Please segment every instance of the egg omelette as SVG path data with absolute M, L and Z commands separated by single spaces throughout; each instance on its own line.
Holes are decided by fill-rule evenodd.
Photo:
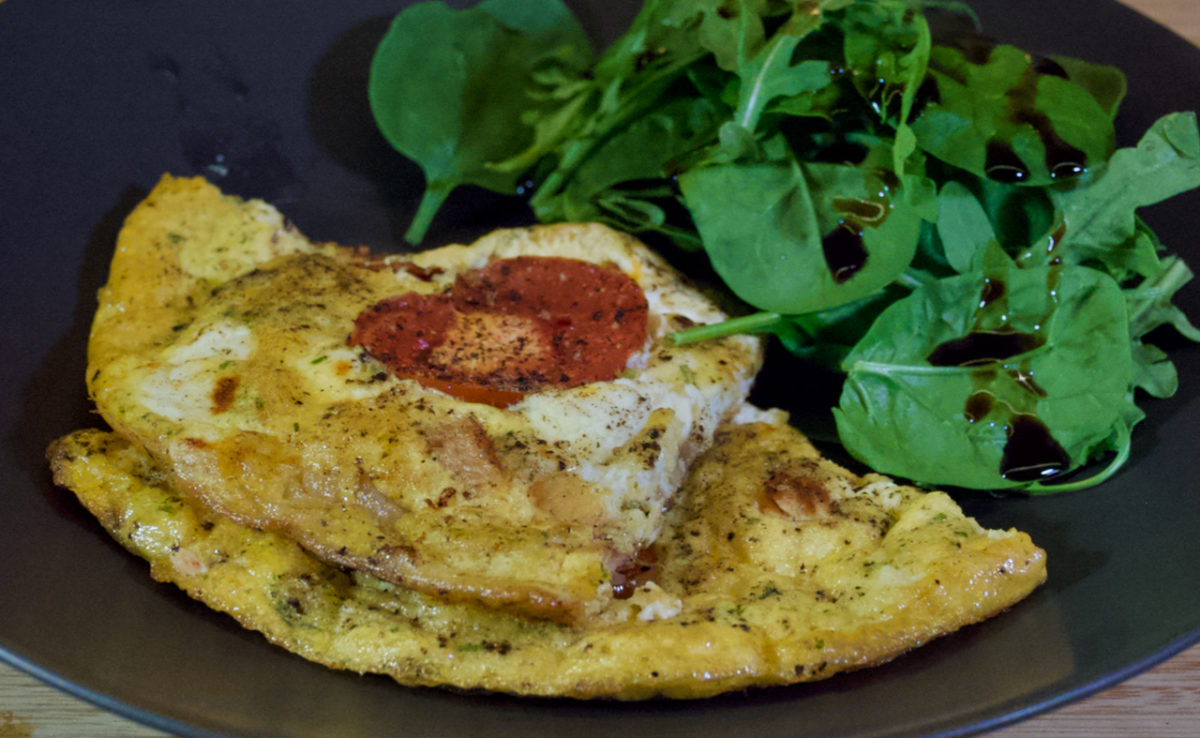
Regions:
M 878 475 L 856 476 L 826 460 L 778 413 L 745 413 L 719 430 L 714 444 L 695 462 L 630 598 L 613 601 L 601 616 L 576 625 L 529 618 L 444 599 L 324 562 L 281 534 L 244 527 L 192 503 L 148 453 L 113 433 L 83 430 L 57 441 L 49 453 L 57 482 L 70 488 L 122 545 L 150 562 L 152 574 L 305 658 L 339 669 L 386 674 L 406 685 L 440 685 L 529 695 L 626 699 L 703 697 L 743 688 L 809 681 L 883 662 L 959 627 L 985 619 L 1023 598 L 1045 579 L 1045 554 L 1022 532 L 983 529 L 942 492 L 921 492 Z
M 639 241 L 600 225 L 572 224 L 497 231 L 468 246 L 454 245 L 409 256 L 378 257 L 360 249 L 310 242 L 268 204 L 225 195 L 203 179 L 165 176 L 123 225 L 90 335 L 87 381 L 98 411 L 117 433 L 143 447 L 188 498 L 248 526 L 282 532 L 323 560 L 433 595 L 571 623 L 599 613 L 622 589 L 623 571 L 656 536 L 689 463 L 711 443 L 716 427 L 741 407 L 763 356 L 759 339 L 743 336 L 687 347 L 670 346 L 665 336 L 680 327 L 724 318 L 716 306 Z
M 88 388 L 113 431 L 81 430 L 58 441 L 47 451 L 56 482 L 72 490 L 118 542 L 150 562 L 152 573 L 295 653 L 335 668 L 388 674 L 401 683 L 585 698 L 701 697 L 746 687 L 806 681 L 877 663 L 1012 605 L 1045 580 L 1044 553 L 1021 532 L 983 530 L 941 492 L 920 492 L 877 475 L 857 476 L 823 459 L 779 411 L 758 411 L 743 402 L 762 350 L 753 338 L 726 339 L 696 353 L 667 346 L 663 336 L 678 326 L 721 319 L 720 312 L 635 241 L 595 225 L 501 231 L 475 244 L 387 258 L 305 239 L 268 204 L 225 196 L 203 180 L 166 177 L 127 220 L 89 342 Z M 361 318 L 369 310 L 391 316 L 398 301 L 431 315 L 458 289 L 457 312 L 504 297 L 481 287 L 497 264 L 523 266 L 528 257 L 577 260 L 625 274 L 645 297 L 644 337 L 612 379 L 548 382 L 534 369 L 503 378 L 499 396 L 477 395 L 494 384 L 495 361 L 451 347 L 476 383 L 409 371 Z M 466 328 L 494 330 L 531 351 L 500 351 L 499 363 L 538 368 L 537 352 L 554 350 L 507 312 L 493 310 Z

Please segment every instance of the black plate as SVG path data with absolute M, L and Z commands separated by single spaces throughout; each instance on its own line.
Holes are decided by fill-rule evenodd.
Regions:
M 1200 351 L 1170 336 L 1183 386 L 1175 400 L 1145 402 L 1149 416 L 1135 434 L 1133 464 L 1098 490 L 1047 499 L 996 501 L 970 494 L 961 502 L 987 526 L 1020 526 L 1049 551 L 1050 582 L 1014 610 L 880 667 L 819 683 L 688 703 L 588 704 L 399 688 L 387 679 L 328 671 L 286 653 L 148 576 L 145 564 L 123 552 L 65 491 L 53 487 L 42 456 L 50 439 L 95 420 L 82 384 L 87 327 L 122 218 L 163 172 L 205 174 L 230 192 L 269 199 L 312 237 L 396 249 L 422 187 L 419 171 L 388 149 L 371 125 L 364 99 L 366 64 L 388 20 L 403 2 L 190 2 L 9 0 L 0 5 L 0 238 L 3 248 L 0 382 L 4 429 L 0 481 L 0 658 L 84 699 L 169 732 L 363 736 L 388 734 L 597 735 L 618 733 L 662 736 L 957 733 L 992 728 L 1100 690 L 1200 640 L 1200 495 L 1195 444 L 1200 399 Z M 1122 145 L 1132 144 L 1157 116 L 1200 102 L 1200 50 L 1110 0 L 979 0 L 976 4 L 989 32 L 1035 51 L 1070 54 L 1123 67 L 1133 89 L 1118 123 Z M 530 221 L 529 213 L 517 199 L 464 191 L 454 196 L 430 235 L 433 242 L 468 239 L 497 226 Z M 1200 195 L 1193 193 L 1145 213 L 1167 244 L 1199 263 Z M 612 37 L 631 17 L 634 2 L 576 2 L 582 22 L 600 38 Z M 1200 315 L 1200 288 L 1191 288 L 1179 300 L 1194 315 Z

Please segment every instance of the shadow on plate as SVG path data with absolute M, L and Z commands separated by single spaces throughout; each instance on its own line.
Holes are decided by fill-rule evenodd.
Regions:
M 20 393 L 22 399 L 15 427 L 38 430 L 16 435 L 12 441 L 24 472 L 31 479 L 58 513 L 82 520 L 91 520 L 70 494 L 52 485 L 45 455 L 47 447 L 55 439 L 81 427 L 104 427 L 86 391 L 85 381 L 87 342 L 97 302 L 97 292 L 106 280 L 118 233 L 126 217 L 147 194 L 144 190 L 131 186 L 120 195 L 116 203 L 92 229 L 85 246 L 75 291 L 75 311 L 70 325 L 46 355 Z

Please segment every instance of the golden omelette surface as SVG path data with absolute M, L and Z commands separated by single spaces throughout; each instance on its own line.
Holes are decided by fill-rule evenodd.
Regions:
M 982 620 L 1022 599 L 1045 579 L 1044 553 L 1023 532 L 983 530 L 941 492 L 923 493 L 876 475 L 858 477 L 819 457 L 807 440 L 778 415 L 758 414 L 759 422 L 723 426 L 712 448 L 699 457 L 665 522 L 656 569 L 632 599 L 616 602 L 603 616 L 578 626 L 528 619 L 443 600 L 326 564 L 284 536 L 242 527 L 191 503 L 147 453 L 111 432 L 81 430 L 56 442 L 48 453 L 57 482 L 71 489 L 121 545 L 149 561 L 154 578 L 175 583 L 191 595 L 303 657 L 336 668 L 387 674 L 406 685 L 445 685 L 516 693 L 594 698 L 701 697 L 748 687 L 807 681 L 882 662 L 966 624 Z
M 118 434 L 146 451 L 178 492 L 197 504 L 250 527 L 280 532 L 326 561 L 441 597 L 570 623 L 597 616 L 613 601 L 613 571 L 657 538 L 667 508 L 692 460 L 711 444 L 715 429 L 741 407 L 761 360 L 761 342 L 745 335 L 678 349 L 667 344 L 666 333 L 685 325 L 720 321 L 724 315 L 643 244 L 603 226 L 574 224 L 498 231 L 469 246 L 451 246 L 402 257 L 372 257 L 360 250 L 310 242 L 269 205 L 225 195 L 203 180 L 165 177 L 130 216 L 122 229 L 88 344 L 88 388 L 100 413 Z M 435 295 L 449 288 L 457 274 L 520 255 L 565 257 L 615 267 L 637 283 L 649 303 L 649 336 L 618 379 L 538 392 L 505 409 L 461 400 L 394 375 L 360 348 L 346 345 L 357 314 L 381 300 L 407 292 Z

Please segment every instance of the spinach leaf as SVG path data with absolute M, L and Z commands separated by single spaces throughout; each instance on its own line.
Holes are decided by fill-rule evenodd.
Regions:
M 823 163 L 803 164 L 791 160 L 782 162 L 718 164 L 689 170 L 679 176 L 680 190 L 713 266 L 729 288 L 747 303 L 766 311 L 795 314 L 824 310 L 868 296 L 896 280 L 914 258 L 922 220 L 934 218 L 932 189 L 924 179 L 912 174 L 890 188 L 880 173 L 869 168 Z
M 819 287 L 834 283 L 829 268 L 823 266 L 820 248 L 822 236 L 807 181 L 797 161 L 782 163 L 743 164 L 729 163 L 689 170 L 679 177 L 681 191 L 714 268 L 734 293 L 750 304 L 765 310 L 786 313 L 804 312 L 812 308 L 806 301 L 805 287 L 815 283 Z
M 1038 489 L 1046 478 L 1082 466 L 1098 453 L 1118 446 L 1141 416 L 1131 398 L 1135 372 L 1124 300 L 1118 284 L 1100 271 L 1074 266 L 1022 269 L 1011 266 L 952 277 L 921 288 L 887 308 L 842 364 L 848 375 L 835 417 L 842 442 L 851 453 L 876 470 L 928 483 L 992 489 L 1021 487 Z
M 422 166 L 426 179 L 426 191 L 406 238 L 419 243 L 445 197 L 459 184 L 473 184 L 499 191 L 514 191 L 520 174 L 490 167 L 522 151 L 531 143 L 533 130 L 527 123 L 529 114 L 547 111 L 552 106 L 524 94 L 536 70 L 544 63 L 583 68 L 592 58 L 585 33 L 560 0 L 486 0 L 470 10 L 452 10 L 439 3 L 417 3 L 398 13 L 376 50 L 370 71 L 368 93 L 372 111 L 381 132 L 396 149 Z
M 955 180 L 949 180 L 942 188 L 938 195 L 937 231 L 949 266 L 959 273 L 969 272 L 979 267 L 976 256 L 984 253 L 989 243 L 996 241 L 996 235 L 986 212 L 976 197 L 966 186 Z
M 955 178 L 974 192 L 987 213 L 1000 244 L 1010 253 L 1015 253 L 1026 248 L 1051 230 L 1058 216 L 1048 193 L 1054 188 L 1038 188 L 998 182 L 991 179 L 977 177 L 967 174 Z

